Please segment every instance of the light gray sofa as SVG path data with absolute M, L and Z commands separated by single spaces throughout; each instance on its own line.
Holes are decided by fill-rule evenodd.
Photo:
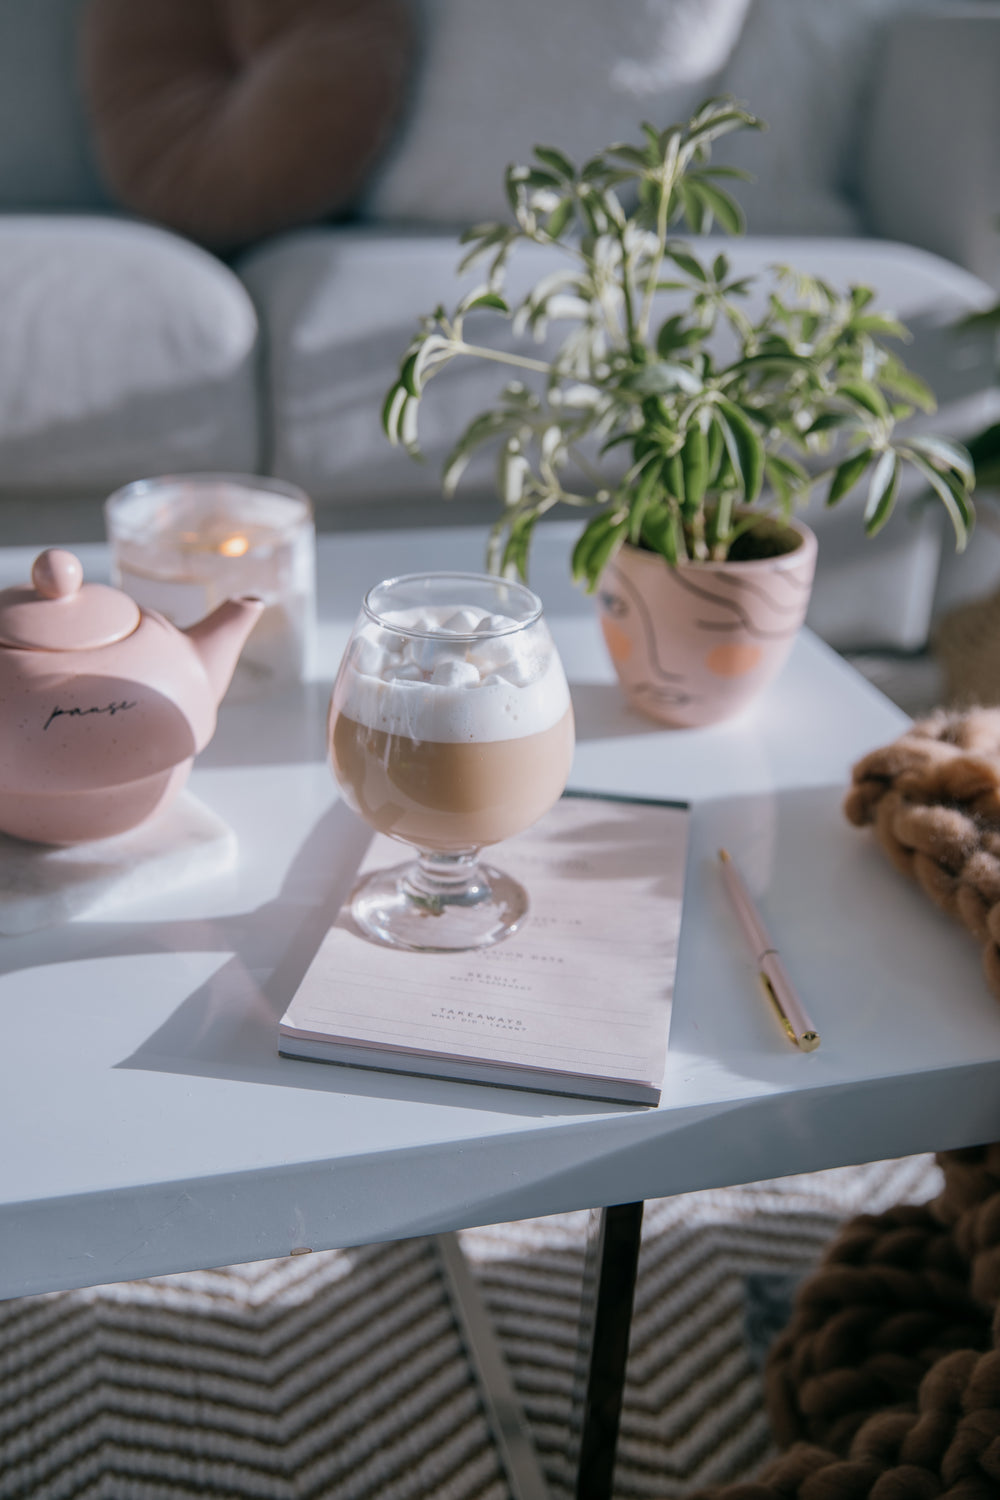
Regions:
M 300 484 L 314 497 L 321 527 L 423 523 L 495 514 L 488 469 L 473 473 L 463 501 L 449 508 L 440 497 L 438 461 L 457 431 L 490 395 L 488 371 L 446 377 L 427 401 L 424 467 L 388 447 L 379 427 L 380 403 L 420 313 L 455 296 L 456 229 L 494 209 L 502 165 L 547 138 L 580 155 L 634 129 L 633 121 L 681 118 L 705 93 L 731 90 L 772 122 L 770 135 L 736 141 L 721 155 L 758 173 L 744 196 L 752 233 L 726 247 L 740 271 L 786 260 L 838 283 L 868 282 L 916 334 L 906 357 L 940 394 L 937 428 L 962 438 L 1000 414 L 992 339 L 953 330 L 957 319 L 989 304 L 1000 281 L 1000 239 L 989 226 L 1000 205 L 1000 5 L 861 0 L 741 0 L 578 0 L 574 8 L 521 0 L 421 0 L 422 37 L 408 113 L 354 223 L 290 232 L 226 262 L 165 229 L 133 220 L 110 201 L 95 165 L 73 64 L 80 0 L 12 0 L 0 17 L 0 540 L 72 542 L 101 534 L 99 499 L 119 484 L 150 473 L 220 469 L 269 472 Z M 816 517 L 822 556 L 810 622 L 837 647 L 918 649 L 926 642 L 947 539 L 934 509 L 904 509 L 876 544 L 863 541 L 856 505 Z

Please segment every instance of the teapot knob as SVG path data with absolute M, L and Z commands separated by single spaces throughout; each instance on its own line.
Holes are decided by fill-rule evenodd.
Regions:
M 46 549 L 36 559 L 32 568 L 32 581 L 38 594 L 47 599 L 65 598 L 76 594 L 80 589 L 83 578 L 83 570 L 79 559 L 71 552 L 60 549 Z

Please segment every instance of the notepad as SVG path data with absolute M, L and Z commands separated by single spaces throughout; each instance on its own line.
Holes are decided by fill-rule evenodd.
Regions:
M 529 912 L 520 928 L 494 947 L 452 954 L 411 952 L 377 945 L 355 930 L 346 907 L 333 923 L 279 1025 L 279 1052 L 288 1057 L 629 1103 L 656 1104 L 661 1093 L 680 935 L 689 813 L 681 804 L 568 794 L 534 828 L 488 850 L 488 861 L 521 880 L 529 893 Z M 361 871 L 401 863 L 401 845 L 379 835 L 370 846 Z

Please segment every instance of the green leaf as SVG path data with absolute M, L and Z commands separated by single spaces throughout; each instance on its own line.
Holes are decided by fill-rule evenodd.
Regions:
M 765 374 L 771 372 L 793 372 L 811 367 L 810 361 L 802 356 L 792 353 L 775 352 L 773 353 L 758 353 L 739 360 L 722 372 L 723 377 L 742 374 L 748 374 L 758 371 Z
M 627 533 L 628 518 L 616 510 L 602 513 L 589 523 L 574 547 L 571 562 L 571 569 L 574 582 L 585 582 L 588 593 L 595 590 L 602 572 L 624 541 Z
M 534 527 L 538 519 L 537 513 L 527 512 L 517 517 L 511 524 L 502 557 L 501 567 L 505 576 L 515 573 L 523 581 L 527 581 L 528 567 L 528 560 Z
M 707 459 L 708 483 L 713 486 L 718 484 L 720 478 L 719 469 L 720 463 L 725 460 L 725 444 L 721 428 L 717 420 L 713 419 L 710 423 L 708 433 L 708 448 Z
M 823 433 L 842 426 L 855 423 L 857 419 L 854 415 L 844 412 L 829 411 L 820 413 L 806 431 L 807 436 Z
M 967 450 L 974 464 L 977 468 L 984 463 L 991 462 L 1000 456 L 1000 423 L 995 423 L 968 441 Z
M 955 476 L 942 474 L 929 462 L 920 455 L 911 452 L 908 456 L 914 465 L 924 476 L 944 505 L 956 535 L 956 549 L 960 552 L 964 550 L 974 519 L 974 515 L 967 490 Z
M 600 451 L 602 455 L 614 447 L 633 442 L 636 436 L 631 430 L 617 433 L 605 442 L 601 447 Z
M 676 314 L 666 319 L 659 330 L 656 340 L 656 350 L 661 357 L 666 358 L 676 349 L 700 342 L 702 336 L 697 329 L 685 328 L 684 324 L 685 314 Z
M 893 356 L 886 358 L 878 374 L 879 385 L 893 394 L 898 395 L 926 412 L 933 412 L 937 405 L 935 395 L 928 385 Z
M 991 308 L 971 314 L 961 320 L 957 326 L 961 329 L 991 329 L 1000 327 L 1000 301 Z
M 507 303 L 499 294 L 487 291 L 472 296 L 471 300 L 459 304 L 459 312 L 464 313 L 480 308 L 491 308 L 509 314 L 510 309 Z
M 685 496 L 684 469 L 680 453 L 675 453 L 668 456 L 663 463 L 663 478 L 668 495 L 682 504 Z
M 491 226 L 487 226 L 488 232 L 480 235 L 470 232 L 461 237 L 460 243 L 473 242 L 472 248 L 459 262 L 457 269 L 460 274 L 470 268 L 490 250 L 501 246 L 500 254 L 503 255 L 512 238 L 517 232 L 507 225 Z M 443 308 L 438 315 L 443 314 Z
M 864 511 L 864 522 L 867 535 L 872 536 L 882 529 L 891 514 L 898 490 L 901 466 L 899 456 L 891 449 L 887 449 L 880 456 L 873 470 Z
M 850 456 L 839 465 L 834 473 L 826 499 L 827 506 L 833 506 L 849 491 L 855 486 L 873 458 L 873 451 L 869 446 L 860 451 Z
M 382 427 L 393 446 L 399 443 L 399 433 L 402 410 L 408 398 L 407 390 L 397 381 L 390 389 L 386 396 L 382 411 Z
M 689 428 L 681 454 L 684 490 L 684 513 L 695 513 L 703 502 L 708 480 L 708 441 L 705 433 L 697 423 Z
M 523 195 L 526 190 L 522 180 L 526 169 L 512 165 L 507 168 L 504 178 L 504 189 L 511 211 L 517 214 Z
M 560 178 L 572 182 L 576 180 L 576 169 L 574 163 L 559 149 L 549 146 L 535 145 L 533 154 L 546 166 L 552 169 Z
M 533 167 L 522 171 L 518 178 L 528 190 L 548 189 L 553 190 L 564 188 L 565 184 L 561 174 Z
M 652 153 L 652 161 L 658 161 L 661 155 L 662 149 L 660 134 L 650 122 L 644 121 L 641 126 L 642 131 L 646 138 L 648 145 L 648 151 Z
M 755 180 L 752 173 L 743 169 L 720 165 L 712 165 L 699 168 L 699 175 L 703 177 L 710 177 L 723 178 L 751 182 Z
M 762 486 L 764 467 L 764 446 L 757 431 L 742 409 L 731 402 L 720 400 L 717 407 L 728 454 L 735 473 L 740 478 L 744 501 L 751 505 L 758 497 Z
M 400 370 L 399 383 L 409 396 L 418 397 L 420 393 L 416 381 L 416 369 L 420 350 L 417 350 L 406 358 Z
M 629 541 L 634 545 L 638 545 L 642 532 L 644 519 L 661 484 L 661 464 L 654 460 L 647 464 L 632 489 L 629 504 Z
M 737 108 L 732 108 L 714 113 L 701 124 L 689 129 L 687 140 L 691 143 L 709 143 L 724 135 L 740 129 L 763 129 L 763 122 L 745 111 Z
M 703 389 L 703 382 L 689 367 L 673 361 L 661 360 L 643 367 L 627 377 L 623 384 L 638 393 L 654 395 L 671 393 L 679 390 L 692 395 L 700 394 Z
M 704 198 L 695 191 L 693 184 L 682 178 L 676 185 L 676 192 L 682 204 L 684 216 L 692 232 L 697 235 L 706 234 L 710 226 L 711 213 Z
M 683 532 L 676 503 L 661 502 L 651 507 L 642 531 L 641 542 L 650 550 L 664 557 L 671 566 L 676 565 L 680 558 L 687 555 L 683 540 Z
M 838 387 L 838 394 L 845 397 L 871 414 L 883 420 L 889 415 L 885 399 L 875 386 L 858 378 L 841 382 Z
M 933 464 L 957 471 L 967 483 L 971 487 L 975 482 L 976 474 L 972 454 L 964 446 L 935 435 L 919 435 L 907 438 L 907 447 L 927 456 Z M 1000 427 L 997 427 L 998 445 L 1000 447 Z
M 607 148 L 606 155 L 625 161 L 634 166 L 647 170 L 650 164 L 646 153 L 639 148 L 625 143 L 618 143 Z
M 567 197 L 562 200 L 549 216 L 546 225 L 546 232 L 552 240 L 558 240 L 561 235 L 574 216 L 574 199 Z
M 446 497 L 453 495 L 460 477 L 477 448 L 506 431 L 511 424 L 511 420 L 503 410 L 492 410 L 480 414 L 469 424 L 457 440 L 444 462 L 442 484 Z
M 802 466 L 780 455 L 770 454 L 765 457 L 765 476 L 781 503 L 786 513 L 790 512 L 796 498 L 809 488 L 810 476 Z
M 872 313 L 852 318 L 850 326 L 852 330 L 870 333 L 909 341 L 911 335 L 908 329 L 898 320 L 887 314 Z
M 667 245 L 664 254 L 694 279 L 704 284 L 708 283 L 708 276 L 704 268 L 695 256 L 681 246 L 673 245 Z
M 725 231 L 732 235 L 741 235 L 745 229 L 745 218 L 738 204 L 730 195 L 699 177 L 690 179 L 688 184 L 690 189 L 703 201 L 709 213 Z

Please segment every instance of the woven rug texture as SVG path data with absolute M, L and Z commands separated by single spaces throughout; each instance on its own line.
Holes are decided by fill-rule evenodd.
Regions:
M 0 1500 L 508 1500 L 508 1493 L 429 1241 L 413 1240 L 7 1301 L 0 1305 Z M 932 1157 L 923 1156 L 657 1200 L 647 1203 L 615 1488 L 616 1500 L 674 1500 L 700 1485 L 748 1477 L 773 1451 L 762 1404 L 760 1361 L 796 1281 L 812 1268 L 843 1218 L 934 1197 L 941 1179 Z M 554 1500 L 570 1496 L 568 1437 L 578 1356 L 578 1311 L 589 1215 L 581 1212 L 468 1231 L 461 1235 L 526 1411 Z

